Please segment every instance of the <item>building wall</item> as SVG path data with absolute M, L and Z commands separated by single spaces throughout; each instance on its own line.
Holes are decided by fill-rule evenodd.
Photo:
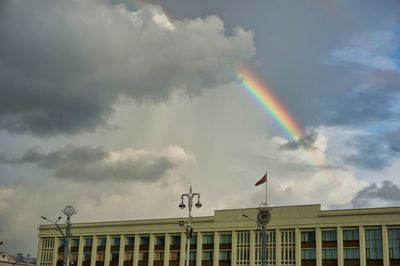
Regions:
M 271 208 L 272 219 L 268 225 L 267 244 L 267 265 L 320 266 L 337 265 L 341 266 L 400 265 L 400 208 L 384 208 L 322 211 L 319 205 L 275 207 Z M 70 243 L 70 249 L 72 253 L 70 265 L 85 266 L 185 266 L 186 250 L 186 238 L 185 227 L 178 224 L 183 218 L 87 223 L 72 224 L 73 239 Z M 204 217 L 194 217 L 192 224 L 195 234 L 191 244 L 190 265 L 195 266 L 261 265 L 261 239 L 254 219 L 259 211 L 253 207 L 248 209 L 216 210 L 214 216 Z M 62 266 L 62 240 L 53 226 L 40 225 L 37 266 Z

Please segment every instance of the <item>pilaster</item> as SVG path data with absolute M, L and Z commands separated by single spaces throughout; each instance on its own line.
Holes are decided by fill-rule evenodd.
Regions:
M 337 254 L 338 266 L 344 266 L 344 253 L 343 236 L 343 230 L 341 226 L 337 227 Z
M 390 265 L 389 252 L 389 243 L 388 234 L 388 230 L 386 225 L 382 225 L 382 239 L 383 257 L 383 264 L 384 266 L 388 266 Z
M 295 250 L 296 266 L 301 266 L 301 232 L 300 228 L 295 228 Z
M 139 256 L 140 237 L 140 235 L 139 234 L 135 234 L 134 237 L 134 245 L 133 262 L 133 266 L 138 266 Z
M 164 255 L 164 261 L 163 266 L 167 266 L 169 265 L 170 255 L 170 249 L 171 239 L 171 235 L 167 233 L 165 234 L 165 238 Z
M 201 266 L 202 264 L 202 251 L 203 237 L 203 233 L 199 232 L 197 232 L 197 242 L 196 259 L 196 266 Z
M 125 237 L 124 235 L 120 235 L 120 239 L 119 254 L 119 258 L 118 265 L 122 266 L 124 262 L 124 258 L 125 256 L 124 252 L 125 242 Z
M 150 234 L 149 237 L 149 247 L 148 262 L 148 266 L 152 266 L 153 265 L 154 257 L 154 248 L 155 238 L 154 234 Z
M 253 230 L 251 230 L 249 231 L 250 235 L 250 265 L 255 265 L 255 251 L 256 253 L 255 244 L 255 236 L 256 232 Z
M 79 237 L 78 255 L 77 262 L 77 266 L 82 266 L 83 254 L 84 241 L 84 237 L 82 236 Z
M 109 266 L 110 259 L 111 247 L 111 237 L 112 236 L 108 235 L 107 234 L 106 239 L 105 255 L 104 260 L 104 266 Z
M 181 234 L 180 252 L 180 266 L 184 266 L 185 265 L 186 257 L 186 251 L 187 239 L 186 234 L 187 233 L 183 232 Z
M 91 259 L 91 261 L 90 266 L 94 266 L 96 265 L 97 251 L 97 237 L 98 236 L 94 235 L 92 241 Z
M 282 246 L 281 235 L 281 231 L 280 229 L 276 229 L 276 264 L 274 265 L 279 266 L 280 266 L 282 261 L 281 257 L 282 251 L 281 253 Z
M 219 232 L 215 231 L 214 234 L 214 242 L 213 259 L 213 264 L 214 266 L 218 266 L 219 264 L 219 247 L 220 237 Z
M 366 244 L 365 233 L 365 229 L 363 226 L 359 226 L 359 239 L 360 257 L 360 266 L 366 266 Z
M 316 229 L 316 265 L 318 266 L 322 266 L 322 238 L 321 229 L 322 228 L 318 227 Z
M 237 260 L 237 233 L 236 231 L 232 231 L 231 234 L 232 243 L 231 244 L 231 266 L 236 266 Z

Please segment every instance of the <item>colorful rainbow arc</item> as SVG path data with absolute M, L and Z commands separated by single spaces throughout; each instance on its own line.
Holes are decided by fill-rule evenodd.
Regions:
M 285 108 L 273 94 L 269 88 L 264 84 L 261 81 L 254 73 L 247 68 L 241 68 L 239 72 L 239 78 L 241 79 L 243 86 L 262 106 L 275 120 L 279 125 L 288 134 L 291 139 L 296 140 L 300 138 L 304 135 L 303 131 L 294 119 Z

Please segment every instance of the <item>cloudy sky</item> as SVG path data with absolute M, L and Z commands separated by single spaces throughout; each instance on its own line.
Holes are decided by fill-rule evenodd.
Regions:
M 255 207 L 265 200 L 264 188 L 253 185 L 268 169 L 269 202 L 271 206 L 320 203 L 324 209 L 393 206 L 400 206 L 400 4 L 399 0 L 373 1 L 264 1 L 214 1 L 161 0 L 149 2 L 128 0 L 7 0 L 0 3 L 0 234 L 4 251 L 36 254 L 37 230 L 43 216 L 56 219 L 66 205 L 73 205 L 79 212 L 71 219 L 76 222 L 187 216 L 187 211 L 178 208 L 180 194 L 188 192 L 190 184 L 201 196 L 203 208 L 195 210 L 194 215 L 212 215 L 215 209 Z M 304 133 L 297 138 L 287 134 L 285 130 L 261 104 L 244 89 L 238 70 L 244 66 L 252 71 L 275 96 Z

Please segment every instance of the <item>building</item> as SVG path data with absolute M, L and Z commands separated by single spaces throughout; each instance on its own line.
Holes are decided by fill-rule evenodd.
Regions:
M 4 252 L 0 252 L 0 266 L 34 266 L 35 264 L 35 259 L 30 257 L 30 255 L 27 255 L 26 257 L 21 253 L 17 254 L 16 256 L 8 254 L 9 253 Z
M 267 265 L 291 265 L 295 266 L 324 265 L 355 266 L 400 265 L 400 207 L 341 210 L 321 210 L 319 205 L 305 205 L 301 206 L 271 207 L 272 219 L 268 225 L 267 242 Z M 186 235 L 185 227 L 182 223 L 183 218 L 167 219 L 82 223 L 72 225 L 72 239 L 70 243 L 70 265 L 87 266 L 185 266 Z M 194 266 L 261 265 L 260 247 L 261 243 L 257 226 L 252 217 L 256 218 L 258 211 L 255 207 L 246 209 L 216 210 L 214 216 L 202 217 L 194 217 L 192 225 L 194 230 L 190 248 L 190 265 Z M 63 250 L 61 238 L 52 225 L 41 225 L 39 229 L 39 242 L 37 258 L 37 266 L 62 266 Z

